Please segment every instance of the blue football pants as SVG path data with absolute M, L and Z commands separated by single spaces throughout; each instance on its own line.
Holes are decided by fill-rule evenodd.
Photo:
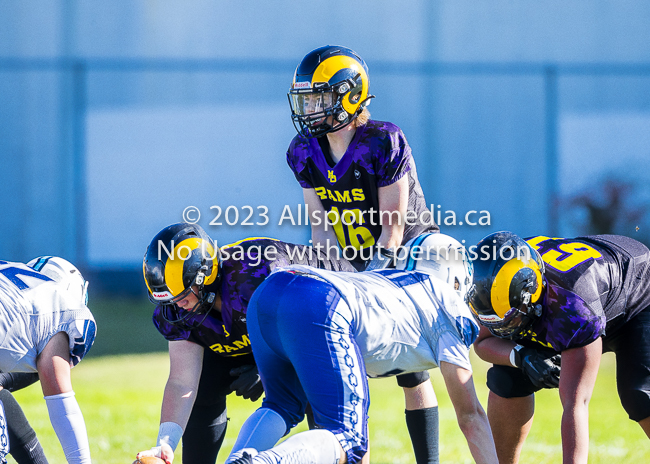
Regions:
M 317 427 L 331 431 L 336 437 L 352 463 L 360 462 L 368 447 L 368 416 L 369 400 L 367 379 L 363 358 L 353 334 L 354 323 L 351 311 L 336 289 L 329 283 L 309 276 L 287 272 L 277 272 L 266 279 L 255 292 L 248 306 L 247 323 L 254 355 L 265 390 L 265 397 L 262 407 L 272 409 L 284 419 L 289 430 L 303 420 L 307 402 L 311 403 Z

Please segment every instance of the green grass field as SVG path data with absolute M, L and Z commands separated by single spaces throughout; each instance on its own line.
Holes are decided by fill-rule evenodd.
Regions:
M 105 464 L 131 463 L 137 451 L 153 446 L 157 433 L 163 387 L 168 373 L 168 357 L 161 351 L 134 355 L 107 355 L 137 350 L 164 349 L 166 342 L 157 334 L 150 321 L 151 306 L 147 303 L 117 302 L 99 302 L 93 307 L 99 327 L 98 338 L 90 356 L 73 370 L 73 386 L 85 418 L 90 440 L 93 462 Z M 606 355 L 603 359 L 598 380 L 590 406 L 590 463 L 650 463 L 650 446 L 639 426 L 629 420 L 622 408 L 616 392 L 613 355 Z M 371 401 L 370 416 L 371 462 L 381 464 L 414 462 L 403 413 L 404 405 L 403 395 L 394 379 L 370 380 Z M 522 457 L 522 463 L 561 463 L 560 421 L 561 409 L 557 391 L 544 391 L 537 395 L 536 418 Z M 441 463 L 473 463 L 463 436 L 457 426 L 455 416 L 439 372 L 434 369 L 432 377 L 440 405 Z M 65 464 L 65 459 L 51 425 L 38 383 L 15 394 L 38 434 L 51 464 Z M 259 405 L 231 396 L 228 403 L 230 420 L 226 440 L 218 461 L 222 463 L 233 444 L 240 426 L 249 414 Z M 475 358 L 475 382 L 480 399 L 485 408 L 487 402 L 487 390 L 485 383 L 487 365 Z M 303 422 L 296 430 L 306 430 Z M 180 453 L 176 460 L 180 464 Z

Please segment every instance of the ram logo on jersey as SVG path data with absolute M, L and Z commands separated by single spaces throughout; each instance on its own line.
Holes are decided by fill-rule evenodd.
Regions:
M 326 200 L 328 199 L 335 202 L 350 203 L 354 201 L 365 201 L 365 196 L 362 189 L 358 188 L 353 189 L 340 191 L 335 190 L 333 191 L 324 187 L 316 187 L 315 191 L 321 200 Z
M 245 348 L 250 347 L 250 340 L 247 335 L 243 335 L 241 340 L 236 340 L 231 344 L 222 344 L 218 343 L 210 346 L 210 349 L 216 352 L 224 354 L 230 354 L 230 356 L 237 356 L 247 354 L 250 350 L 250 348 L 243 353 L 233 353 Z

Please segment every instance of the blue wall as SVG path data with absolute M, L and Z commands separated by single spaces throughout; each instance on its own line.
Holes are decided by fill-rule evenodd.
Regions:
M 495 229 L 511 229 L 523 234 L 573 232 L 572 223 L 563 220 L 557 206 L 565 196 L 578 192 L 610 173 L 648 183 L 650 144 L 645 143 L 650 124 L 650 6 L 644 1 L 407 1 L 396 7 L 395 1 L 329 1 L 326 8 L 311 9 L 306 2 L 146 1 L 88 2 L 53 0 L 34 3 L 0 2 L 0 14 L 0 257 L 24 261 L 41 254 L 59 254 L 92 270 L 136 270 L 149 240 L 159 229 L 180 219 L 184 207 L 196 204 L 204 214 L 200 223 L 222 244 L 249 235 L 271 235 L 289 241 L 307 242 L 306 227 L 210 227 L 210 206 L 268 206 L 270 219 L 278 220 L 285 204 L 296 210 L 302 192 L 284 163 L 284 153 L 293 134 L 286 97 L 294 67 L 309 50 L 326 43 L 343 44 L 356 50 L 370 64 L 371 90 L 377 97 L 369 107 L 375 119 L 393 121 L 403 129 L 413 149 L 420 179 L 429 203 L 462 215 L 469 210 L 488 210 L 492 216 L 490 227 L 448 226 L 442 230 L 471 244 Z

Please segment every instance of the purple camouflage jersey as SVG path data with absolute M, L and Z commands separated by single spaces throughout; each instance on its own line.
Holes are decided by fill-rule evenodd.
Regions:
M 344 156 L 335 164 L 331 157 L 327 137 L 307 138 L 301 135 L 294 136 L 287 153 L 287 162 L 301 186 L 305 188 L 314 188 L 326 211 L 334 215 L 332 223 L 337 217 L 345 219 L 333 227 L 341 247 L 351 246 L 358 250 L 374 246 L 381 233 L 379 214 L 378 188 L 393 184 L 407 174 L 409 180 L 408 219 L 404 234 L 403 243 L 425 232 L 439 230 L 427 206 L 419 183 L 411 150 L 402 131 L 393 123 L 369 120 L 365 125 L 359 126 Z
M 240 356 L 252 353 L 246 325 L 246 315 L 248 304 L 252 295 L 256 289 L 274 269 L 294 264 L 302 264 L 329 270 L 354 272 L 352 265 L 344 260 L 325 259 L 317 254 L 313 248 L 302 245 L 295 245 L 268 238 L 249 238 L 221 248 L 221 264 L 220 277 L 212 285 L 204 287 L 204 291 L 219 294 L 222 300 L 221 311 L 212 310 L 207 316 L 200 314 L 190 316 L 183 327 L 169 323 L 162 317 L 161 306 L 156 307 L 153 317 L 153 322 L 161 334 L 168 340 L 187 340 L 200 345 L 226 357 Z M 174 311 L 185 311 L 175 306 Z
M 517 343 L 534 347 L 541 345 L 557 352 L 590 344 L 599 337 L 611 334 L 636 315 L 650 306 L 650 250 L 639 242 L 627 237 L 611 235 L 601 235 L 564 239 L 541 236 L 529 238 L 527 242 L 539 252 L 546 265 L 545 275 L 547 286 L 542 304 L 543 308 L 542 315 Z

